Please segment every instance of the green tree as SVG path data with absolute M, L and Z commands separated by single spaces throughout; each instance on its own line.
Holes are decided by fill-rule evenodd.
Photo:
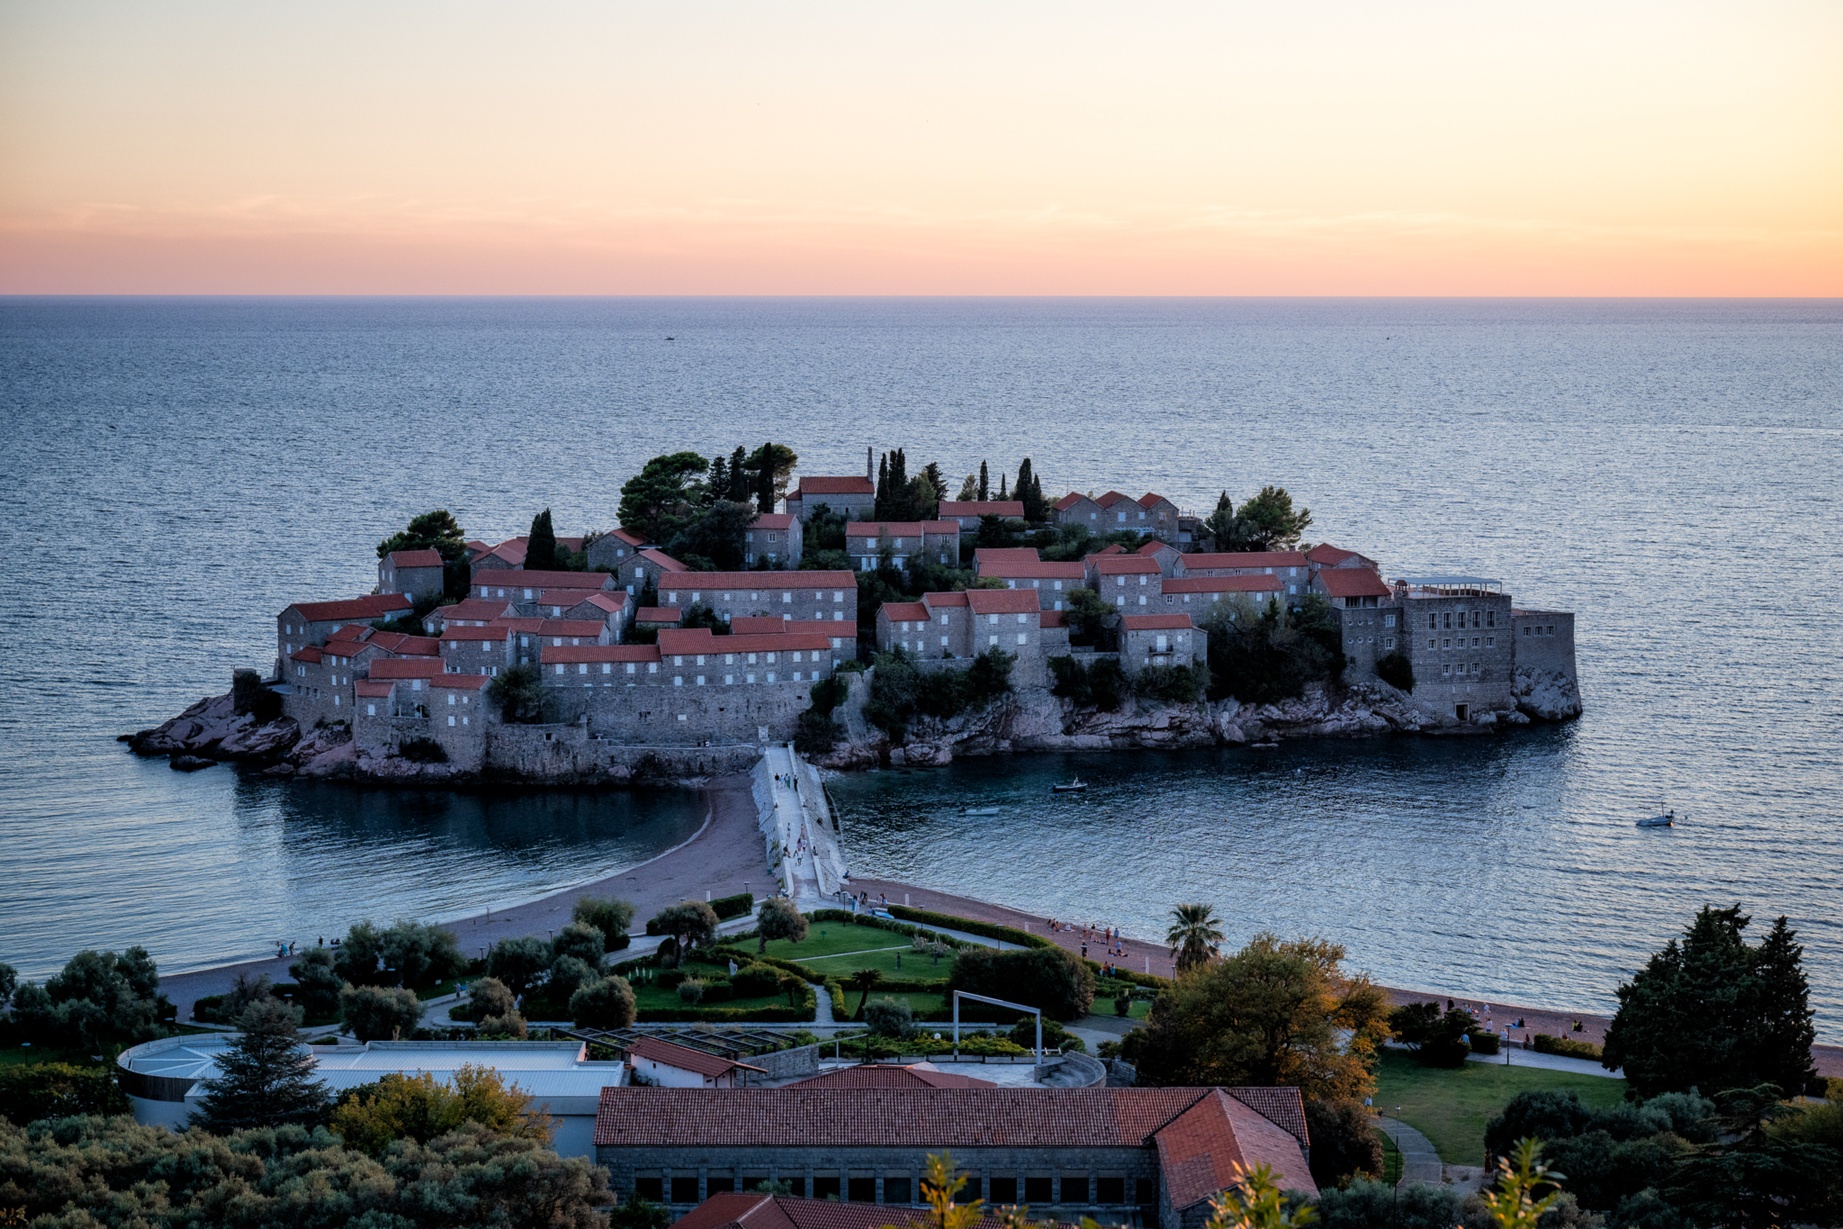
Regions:
M 23 1039 L 92 1052 L 107 1051 L 160 1036 L 162 1018 L 170 1012 L 170 1005 L 158 990 L 159 980 L 155 964 L 144 948 L 135 946 L 122 953 L 88 950 L 80 952 L 42 985 L 27 983 L 12 994 L 13 1017 Z
M 977 497 L 980 502 L 988 502 L 991 497 L 987 464 L 983 458 L 979 467 L 977 483 Z
M 549 969 L 551 961 L 550 949 L 544 940 L 530 936 L 501 939 L 488 950 L 486 965 L 488 975 L 501 981 L 521 1000 L 541 981 Z
M 669 542 L 702 502 L 705 494 L 702 479 L 708 472 L 708 464 L 700 454 L 687 451 L 654 457 L 645 463 L 640 472 L 622 486 L 619 513 L 623 527 L 640 534 L 650 541 Z
M 378 935 L 379 956 L 386 970 L 394 971 L 397 982 L 410 987 L 430 986 L 464 972 L 469 962 L 460 950 L 455 935 L 442 927 L 412 922 L 399 922 Z
M 1070 643 L 1100 648 L 1111 641 L 1109 632 L 1115 613 L 1092 588 L 1078 587 L 1069 592 L 1066 616 L 1070 631 Z
M 636 1197 L 625 1201 L 608 1214 L 608 1229 L 667 1229 L 673 1218 L 665 1206 Z M 778 1184 L 782 1189 L 770 1193 L 789 1194 L 792 1187 L 784 1181 Z
M 1639 1097 L 1698 1087 L 1704 1094 L 1771 1083 L 1788 1096 L 1800 1093 L 1816 1079 L 1811 1056 L 1814 1028 L 1799 944 L 1782 916 L 1759 947 L 1748 946 L 1742 933 L 1752 920 L 1736 906 L 1728 909 L 1702 908 L 1679 941 L 1673 938 L 1618 993 L 1620 1006 L 1607 1032 L 1602 1061 L 1609 1068 L 1623 1067 L 1630 1090 Z
M 1228 549 L 1235 551 L 1264 551 L 1290 549 L 1297 545 L 1302 534 L 1313 523 L 1309 510 L 1303 507 L 1295 509 L 1290 494 L 1280 487 L 1266 485 L 1257 495 L 1247 501 L 1235 512 Z
M 94 1065 L 40 1061 L 0 1066 L 0 1121 L 23 1126 L 44 1119 L 57 1119 L 80 1115 L 127 1114 L 130 1106 L 117 1081 L 114 1068 Z M 5 1183 L 4 1162 L 0 1160 L 0 1188 Z M 10 1204 L 0 1197 L 0 1209 Z
M 343 980 L 358 986 L 375 982 L 380 978 L 381 948 L 381 935 L 378 929 L 368 920 L 353 925 L 334 953 L 334 967 Z
M 1025 1003 L 1058 1020 L 1069 1021 L 1084 1017 L 1092 1007 L 1095 987 L 1093 973 L 1085 961 L 1059 947 L 999 951 L 982 946 L 962 949 L 954 960 L 947 988 Z
M 531 570 L 558 570 L 562 565 L 558 555 L 558 545 L 554 529 L 551 510 L 547 508 L 534 516 L 529 532 L 524 567 Z
M 599 969 L 604 955 L 607 949 L 605 936 L 599 928 L 582 922 L 573 921 L 564 926 L 551 941 L 552 954 L 554 958 L 575 957 L 594 969 Z
M 246 1128 L 319 1122 L 325 1111 L 329 1096 L 327 1088 L 317 1077 L 317 1065 L 299 1038 L 295 1009 L 273 998 L 263 998 L 251 1003 L 238 1020 L 239 1036 L 218 1058 L 218 1075 L 203 1082 L 205 1093 L 198 1110 L 203 1126 L 219 1134 Z
M 758 911 L 758 952 L 765 953 L 767 943 L 771 940 L 783 940 L 795 943 L 803 941 L 808 935 L 808 920 L 791 899 L 778 895 L 764 900 Z
M 1305 1101 L 1307 1133 L 1311 1143 L 1309 1162 L 1314 1181 L 1321 1189 L 1338 1187 L 1355 1178 L 1381 1179 L 1383 1170 L 1383 1149 L 1373 1127 L 1368 1109 L 1355 1099 Z
M 345 987 L 341 992 L 340 1003 L 342 1018 L 347 1028 L 360 1041 L 399 1039 L 413 1030 L 420 1021 L 423 1009 L 414 992 L 405 988 L 365 985 Z
M 1543 1216 L 1563 1199 L 1555 1178 L 1540 1161 L 1540 1143 L 1533 1139 L 1524 1139 L 1517 1144 L 1511 1156 L 1500 1159 L 1496 1181 L 1493 1187 L 1481 1192 L 1481 1200 L 1496 1229 L 1536 1229 Z
M 495 977 L 487 976 L 471 982 L 467 988 L 468 1000 L 466 1017 L 478 1022 L 486 1018 L 510 1016 L 517 1012 L 517 1001 L 509 987 Z
M 620 941 L 627 935 L 635 914 L 632 903 L 613 897 L 582 896 L 576 901 L 572 909 L 572 920 L 594 927 L 602 932 L 606 950 L 615 950 L 626 945 Z
M 1233 504 L 1225 491 L 1221 492 L 1214 509 L 1205 522 L 1205 529 L 1217 551 L 1229 551 L 1235 549 L 1235 521 Z
M 488 699 L 499 707 L 503 721 L 513 724 L 543 722 L 545 698 L 539 664 L 527 662 L 509 667 L 490 680 L 487 690 Z
M 1386 653 L 1376 661 L 1375 672 L 1380 680 L 1404 692 L 1413 693 L 1415 682 L 1411 660 L 1407 654 L 1398 649 Z
M 867 1003 L 862 1012 L 864 1021 L 872 1034 L 900 1039 L 910 1037 L 915 1032 L 911 1005 L 906 1000 L 884 996 Z
M 457 599 L 465 597 L 469 592 L 471 572 L 464 533 L 458 522 L 449 511 L 439 509 L 413 517 L 404 530 L 381 541 L 376 549 L 379 558 L 400 550 L 436 549 L 444 560 L 444 596 Z
M 1316 938 L 1283 942 L 1271 934 L 1259 934 L 1239 951 L 1195 970 L 1161 993 L 1145 1023 L 1122 1040 L 1122 1055 L 1137 1066 L 1140 1081 L 1149 1085 L 1297 1085 L 1307 1100 L 1358 1099 L 1373 1092 L 1374 1050 L 1387 1035 L 1386 997 L 1364 976 L 1344 973 L 1342 947 Z
M 797 454 L 788 446 L 769 442 L 748 455 L 743 465 L 749 476 L 748 492 L 754 496 L 759 512 L 772 512 L 779 501 L 784 498 L 793 472 L 798 462 Z
M 745 504 L 750 501 L 753 489 L 748 468 L 748 451 L 739 445 L 732 454 L 730 461 L 728 487 L 722 490 L 713 492 L 716 496 L 727 499 L 731 502 Z
M 742 570 L 746 552 L 746 531 L 757 514 L 755 508 L 747 503 L 718 499 L 689 517 L 667 545 L 667 552 L 696 570 L 715 571 Z
M 1180 904 L 1172 910 L 1172 923 L 1165 937 L 1179 975 L 1204 966 L 1209 960 L 1225 937 L 1211 905 L 1199 904 Z
M 608 1029 L 619 1029 L 631 1026 L 636 1016 L 635 996 L 627 979 L 617 976 L 608 976 L 581 986 L 569 998 L 570 1017 L 578 1027 Z
M 0 961 L 0 1008 L 4 1008 L 11 998 L 18 984 L 17 973 L 13 966 Z
M 649 930 L 670 936 L 675 942 L 680 959 L 693 948 L 707 945 L 714 941 L 719 920 L 708 903 L 686 900 L 665 908 L 656 914 L 649 925 Z
M 975 657 L 966 674 L 970 697 L 976 703 L 990 702 L 1011 691 L 1010 677 L 1017 656 L 997 648 L 988 648 Z
M 331 1114 L 330 1126 L 347 1147 L 381 1158 L 392 1143 L 406 1139 L 425 1144 L 474 1122 L 497 1135 L 547 1144 L 555 1123 L 546 1115 L 533 1109 L 530 1097 L 511 1085 L 493 1068 L 471 1064 L 462 1066 L 443 1082 L 427 1071 L 411 1075 L 389 1072 L 376 1081 L 347 1091 Z
M 711 460 L 706 485 L 708 491 L 713 499 L 728 499 L 730 484 L 728 462 L 724 456 L 719 455 Z
M 1258 611 L 1246 602 L 1218 604 L 1202 623 L 1208 637 L 1209 693 L 1212 699 L 1231 697 L 1249 704 L 1273 703 L 1302 694 L 1307 683 L 1340 679 L 1345 664 L 1336 615 L 1324 598 L 1315 594 L 1304 597 L 1296 608 L 1287 610 L 1274 600 Z
M 880 970 L 871 968 L 857 970 L 846 980 L 849 987 L 860 992 L 860 1001 L 852 1019 L 862 1019 L 864 1008 L 870 992 L 883 978 Z

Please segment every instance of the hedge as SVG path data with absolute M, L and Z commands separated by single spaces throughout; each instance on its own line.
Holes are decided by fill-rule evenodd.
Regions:
M 35 1120 L 87 1114 L 125 1114 L 129 1107 L 111 1067 L 52 1062 L 0 1067 L 0 1116 L 22 1127 Z
M 1536 1033 L 1533 1039 L 1533 1048 L 1536 1052 L 1587 1059 L 1598 1060 L 1603 1056 L 1601 1048 L 1591 1043 L 1540 1033 Z
M 807 915 L 810 920 L 816 922 L 840 922 L 881 929 L 911 937 L 917 935 L 938 940 L 951 947 L 965 947 L 965 941 L 893 920 L 841 909 L 827 908 L 813 911 Z
M 1054 941 L 1011 927 L 893 904 L 887 907 L 892 916 L 919 923 L 958 930 L 1016 944 L 1023 947 L 1042 948 L 1055 947 Z
M 750 892 L 713 899 L 709 903 L 719 920 L 724 920 L 745 915 L 752 911 L 754 904 L 754 897 Z

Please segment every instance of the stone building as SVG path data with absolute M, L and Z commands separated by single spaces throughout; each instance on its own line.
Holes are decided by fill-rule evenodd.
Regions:
M 1515 707 L 1513 695 L 1514 657 L 1511 600 L 1492 579 L 1458 576 L 1438 576 L 1395 581 L 1393 599 L 1400 616 L 1400 645 L 1409 658 L 1415 682 L 1413 698 L 1418 703 L 1462 722 Z
M 682 1214 L 709 1196 L 782 1181 L 795 1197 L 916 1207 L 928 1155 L 949 1152 L 967 1181 L 962 1197 L 1000 1204 L 1027 1204 L 1034 1214 L 1072 1222 L 1084 1216 L 1163 1229 L 1198 1229 L 1208 1219 L 1209 1201 L 1235 1183 L 1242 1168 L 1265 1162 L 1285 1189 L 1316 1193 L 1308 1162 L 1309 1137 L 1297 1088 L 1121 1088 L 911 1087 L 899 1089 L 797 1084 L 776 1088 L 714 1089 L 626 1087 L 604 1090 L 594 1136 L 596 1162 L 609 1170 L 612 1187 L 624 1201 L 646 1198 Z
M 520 615 L 537 615 L 546 591 L 567 591 L 576 595 L 570 604 L 591 592 L 613 590 L 616 586 L 615 578 L 609 573 L 544 570 L 509 569 L 492 571 L 471 577 L 470 598 L 510 602 Z
M 515 604 L 504 599 L 468 598 L 456 603 L 437 607 L 423 618 L 424 629 L 432 636 L 438 636 L 449 626 L 484 626 L 489 623 L 518 617 L 518 610 Z
M 1124 673 L 1132 675 L 1150 666 L 1184 667 L 1207 663 L 1207 634 L 1193 624 L 1189 616 L 1180 614 L 1125 615 L 1121 620 L 1119 662 Z
M 775 569 L 798 568 L 803 551 L 803 523 L 800 518 L 789 513 L 763 513 L 756 516 L 745 532 L 744 566 L 751 568 L 762 566 Z
M 439 598 L 444 590 L 444 562 L 438 550 L 426 549 L 390 552 L 378 561 L 379 593 L 398 595 L 413 603 L 428 598 Z
M 1039 559 L 1035 550 L 1026 549 L 1019 553 L 1029 558 L 1015 559 L 1010 550 L 983 550 L 976 551 L 975 574 L 982 579 L 994 579 L 1004 582 L 1008 589 L 1029 590 L 1037 594 L 1040 608 L 1047 611 L 1065 611 L 1073 589 L 1084 587 L 1087 572 L 1082 561 L 1046 562 Z
M 668 575 L 659 589 L 661 604 L 686 608 L 699 604 L 710 608 L 727 621 L 740 616 L 774 616 L 805 621 L 855 622 L 857 617 L 857 577 L 850 571 L 815 570 L 807 571 L 684 572 Z
M 1347 660 L 1347 668 L 1365 674 L 1374 674 L 1377 659 L 1398 649 L 1399 633 L 1393 591 L 1376 572 L 1361 563 L 1321 566 L 1314 570 L 1310 589 L 1328 599 L 1339 620 L 1341 645 Z M 1351 552 L 1340 552 L 1356 560 L 1363 558 Z
M 1163 612 L 1186 612 L 1199 625 L 1206 620 L 1218 605 L 1227 602 L 1233 609 L 1245 605 L 1257 610 L 1264 609 L 1270 600 L 1284 601 L 1285 589 L 1282 581 L 1273 575 L 1248 575 L 1244 576 L 1180 576 L 1164 579 L 1161 586 Z
M 814 634 L 826 637 L 831 645 L 836 659 L 840 663 L 855 660 L 857 656 L 857 622 L 785 619 L 771 616 L 740 616 L 728 621 L 733 633 L 753 635 Z
M 510 625 L 502 622 L 483 626 L 450 626 L 445 628 L 440 639 L 442 660 L 450 673 L 495 676 L 514 662 L 513 651 L 514 633 Z
M 891 522 L 859 521 L 846 525 L 846 553 L 860 571 L 870 571 L 880 566 L 886 550 L 893 565 L 907 571 L 915 561 L 922 560 L 948 567 L 957 567 L 959 562 L 959 529 L 955 522 L 944 520 L 922 522 Z
M 803 521 L 808 520 L 821 506 L 843 515 L 847 521 L 863 520 L 875 514 L 875 483 L 870 476 L 808 476 L 802 478 L 786 499 L 786 510 Z
M 643 537 L 624 528 L 617 528 L 591 539 L 586 548 L 586 564 L 589 569 L 608 572 L 620 572 L 620 566 L 648 545 Z
M 924 594 L 919 601 L 885 603 L 877 612 L 876 625 L 879 650 L 901 649 L 921 661 L 957 660 L 963 663 L 991 649 L 999 649 L 1017 658 L 1011 675 L 1015 686 L 1042 686 L 1047 677 L 1043 644 L 1043 616 L 1037 595 L 1027 590 L 974 589 L 965 591 Z M 1066 629 L 1060 639 L 1066 651 Z
M 1160 608 L 1164 577 L 1155 558 L 1131 553 L 1122 552 L 1089 555 L 1084 562 L 1087 582 L 1100 596 L 1103 602 L 1124 613 L 1151 613 Z
M 1134 532 L 1174 542 L 1179 538 L 1179 510 L 1171 501 L 1154 493 L 1148 493 L 1137 500 L 1111 489 L 1096 498 L 1074 492 L 1057 500 L 1051 509 L 1058 526 L 1081 525 L 1097 536 L 1118 532 Z
M 575 604 L 562 612 L 562 618 L 581 621 L 600 620 L 608 626 L 614 638 L 619 639 L 631 622 L 635 606 L 632 598 L 621 589 L 610 592 L 596 592 L 585 595 Z
M 1266 552 L 1202 552 L 1182 555 L 1177 562 L 1176 575 L 1181 577 L 1200 576 L 1269 575 L 1279 577 L 1290 605 L 1309 590 L 1312 568 L 1303 551 L 1271 551 Z
M 977 535 L 983 518 L 989 516 L 1001 519 L 1022 521 L 1026 515 L 1022 500 L 944 501 L 939 504 L 937 515 L 940 520 L 956 522 L 962 535 Z
M 287 606 L 276 618 L 277 644 L 275 675 L 278 679 L 286 674 L 285 662 L 300 648 L 321 645 L 334 632 L 346 624 L 391 620 L 413 613 L 413 603 L 397 594 L 377 594 L 346 600 L 297 603 Z

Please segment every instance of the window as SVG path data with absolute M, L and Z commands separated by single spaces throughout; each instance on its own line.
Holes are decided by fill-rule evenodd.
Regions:
M 1392 650 L 1395 646 L 1395 637 L 1384 637 L 1383 642 L 1384 648 Z
M 827 1176 L 815 1176 L 812 1183 L 813 1189 L 812 1198 L 822 1200 L 829 1198 L 836 1199 L 840 1196 L 840 1179 L 836 1174 Z
M 962 1175 L 966 1180 L 964 1184 L 953 1196 L 954 1202 L 958 1204 L 969 1204 L 979 1199 L 981 1195 L 982 1180 L 978 1174 L 962 1171 Z
M 704 686 L 706 683 L 706 676 L 704 675 L 700 674 L 695 677 L 695 686 Z
M 1523 634 L 1528 637 L 1531 633 L 1531 626 L 1526 624 L 1523 628 Z
M 854 1202 L 876 1202 L 876 1178 L 853 1176 L 848 1179 L 847 1190 L 847 1200 Z
M 1396 618 L 1395 614 L 1391 613 L 1384 616 L 1384 623 L 1385 627 L 1393 628 L 1396 624 Z
M 1103 1204 L 1122 1204 L 1126 1202 L 1125 1193 L 1125 1178 L 1120 1176 L 1102 1176 L 1096 1181 L 1096 1202 Z
M 1157 1183 L 1155 1179 L 1146 1177 L 1135 1178 L 1135 1192 L 1136 1202 L 1141 1205 L 1154 1205 L 1157 1201 Z
M 1488 609 L 1486 612 L 1486 627 L 1495 627 L 1495 609 Z
M 1449 649 L 1451 648 L 1452 644 L 1451 638 L 1445 638 L 1442 642 L 1442 648 Z
M 993 1176 L 989 1181 L 990 1201 L 995 1204 L 1012 1205 L 1018 1203 L 1018 1179 L 1014 1176 Z
M 1024 632 L 1019 632 L 1016 636 L 1016 641 L 1018 645 L 1027 645 L 1028 641 L 1028 634 Z
M 1041 1205 L 1053 1202 L 1052 1179 L 1047 1176 L 1027 1176 L 1024 1181 L 1025 1193 L 1024 1202 L 1029 1205 Z
M 673 686 L 683 686 L 683 675 L 674 675 L 673 680 Z
M 1480 641 L 1480 637 L 1473 637 L 1470 644 L 1475 648 L 1479 647 Z
M 671 1203 L 695 1203 L 699 1201 L 698 1186 L 698 1179 L 695 1175 L 687 1176 L 674 1175 L 671 1180 Z
M 1485 647 L 1489 648 L 1494 647 L 1495 640 L 1494 636 L 1488 636 L 1484 638 Z
M 1064 1175 L 1061 1179 L 1060 1202 L 1064 1204 L 1079 1204 L 1089 1202 L 1089 1179 L 1087 1175 Z
M 735 1189 L 733 1175 L 708 1174 L 706 1178 L 706 1189 L 708 1195 L 731 1192 Z
M 456 725 L 456 718 L 451 714 L 447 719 L 448 726 L 452 727 Z
M 634 1195 L 636 1199 L 642 1199 L 656 1203 L 664 1202 L 663 1181 L 660 1177 L 655 1176 L 649 1177 L 641 1176 L 635 1178 Z
M 1450 663 L 1442 664 L 1442 675 L 1450 675 L 1452 667 Z

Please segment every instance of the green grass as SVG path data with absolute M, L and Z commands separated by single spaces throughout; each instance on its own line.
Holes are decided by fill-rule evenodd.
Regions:
M 937 966 L 929 955 L 915 953 L 905 947 L 892 951 L 868 952 L 859 954 L 818 957 L 796 957 L 798 962 L 820 974 L 848 980 L 851 974 L 861 969 L 877 969 L 887 978 L 903 980 L 945 983 L 952 969 L 953 959 L 949 956 L 943 957 Z
M 1403 1169 L 1402 1155 L 1392 1139 L 1386 1133 L 1376 1129 L 1373 1133 L 1381 1143 L 1383 1154 L 1383 1166 L 1381 1180 L 1390 1185 L 1399 1184 Z
M 1515 1067 L 1469 1062 L 1457 1070 L 1422 1067 L 1406 1051 L 1385 1049 L 1379 1057 L 1374 1107 L 1379 1114 L 1393 1117 L 1399 1105 L 1401 1120 L 1425 1134 L 1448 1164 L 1482 1165 L 1484 1161 L 1483 1135 L 1487 1121 L 1499 1113 L 1512 1097 L 1523 1090 L 1573 1089 L 1589 1107 L 1611 1107 L 1624 1099 L 1626 1084 L 1621 1080 L 1528 1067 Z
M 843 953 L 893 947 L 907 948 L 911 941 L 908 936 L 880 928 L 840 922 L 815 922 L 810 925 L 807 939 L 797 943 L 781 940 L 771 941 L 767 947 L 767 954 L 781 959 L 803 961 Z

